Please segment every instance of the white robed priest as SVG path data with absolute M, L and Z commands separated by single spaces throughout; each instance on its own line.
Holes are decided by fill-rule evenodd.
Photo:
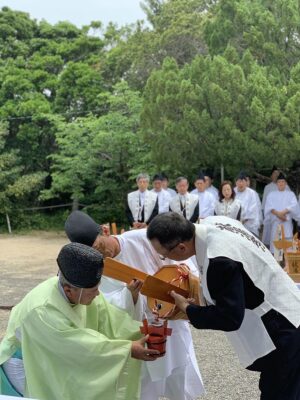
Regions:
M 277 178 L 280 172 L 280 170 L 274 165 L 271 172 L 271 182 L 265 186 L 263 193 L 262 204 L 263 215 L 265 215 L 265 207 L 267 198 L 269 194 L 270 193 L 277 190 Z M 262 242 L 268 246 L 269 248 L 270 244 L 270 225 L 264 221 L 263 228 L 262 238 Z M 290 189 L 287 184 L 286 189 L 286 190 L 290 190 Z
M 165 356 L 151 363 L 144 363 L 141 393 L 141 400 L 157 400 L 161 397 L 165 397 L 171 400 L 192 400 L 205 393 L 201 375 L 197 363 L 190 328 L 188 322 L 183 320 L 168 321 L 168 326 L 173 329 L 172 335 L 168 338 Z M 104 257 L 112 257 L 117 260 L 152 275 L 164 265 L 174 264 L 175 262 L 168 259 L 164 260 L 157 254 L 146 237 L 146 229 L 132 230 L 116 236 L 107 236 L 99 235 L 99 226 L 89 216 L 82 212 L 76 211 L 69 216 L 65 225 L 66 232 L 70 240 L 80 242 L 91 245 L 102 253 Z M 140 283 L 127 284 L 103 276 L 100 289 L 108 301 L 117 306 L 128 311 L 136 319 L 142 320 L 145 314 L 149 319 L 152 315 L 146 304 L 146 298 L 139 293 Z M 193 274 L 199 275 L 193 262 L 186 261 Z
M 195 187 L 195 189 L 191 191 L 191 194 L 198 195 L 199 201 L 199 218 L 202 219 L 206 218 L 206 217 L 214 215 L 214 211 L 216 200 L 216 199 L 213 194 L 212 194 L 207 190 L 207 188 L 204 172 L 200 172 L 197 177 L 194 183 Z
M 260 216 L 261 210 L 258 204 L 257 198 L 254 190 L 250 189 L 247 184 L 247 174 L 241 171 L 236 180 L 236 188 L 234 189 L 236 193 L 236 199 L 240 201 L 242 205 L 241 221 L 246 228 L 251 232 L 258 236 L 259 232 L 260 222 Z
M 151 192 L 156 194 L 158 199 L 158 212 L 159 214 L 170 211 L 169 210 L 169 205 L 172 197 L 170 193 L 166 190 L 163 187 L 163 182 L 164 178 L 162 174 L 155 174 L 152 181 L 153 188 Z
M 278 176 L 276 181 L 277 185 L 277 189 L 269 193 L 267 197 L 264 211 L 265 217 L 264 223 L 270 225 L 270 250 L 274 255 L 274 246 L 273 241 L 275 240 L 277 231 L 279 225 L 283 225 L 285 237 L 287 240 L 291 240 L 293 236 L 293 227 L 292 218 L 300 222 L 300 211 L 296 196 L 291 190 L 287 188 L 287 182 L 285 177 L 281 172 Z
M 213 171 L 210 169 L 206 169 L 205 173 L 204 171 L 206 187 L 206 191 L 212 194 L 217 202 L 219 199 L 219 190 L 212 184 L 213 182 Z

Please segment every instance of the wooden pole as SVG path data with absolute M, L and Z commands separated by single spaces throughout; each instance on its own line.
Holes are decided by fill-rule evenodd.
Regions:
M 6 218 L 9 235 L 10 234 L 12 233 L 10 221 L 9 215 L 6 213 Z
M 223 163 L 220 168 L 221 172 L 221 182 L 225 181 L 224 180 L 224 168 Z
M 72 211 L 77 211 L 79 208 L 79 203 L 77 198 L 74 198 L 73 200 L 72 207 Z
M 117 226 L 115 222 L 112 222 L 111 225 L 112 233 L 113 235 L 117 235 L 118 234 L 117 230 Z

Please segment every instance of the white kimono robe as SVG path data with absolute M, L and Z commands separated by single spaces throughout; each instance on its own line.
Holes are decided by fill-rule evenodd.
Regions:
M 169 194 L 170 194 L 171 198 L 175 196 L 176 196 L 177 192 L 173 189 L 172 188 L 168 188 L 166 189 Z
M 266 201 L 268 194 L 276 190 L 277 190 L 277 184 L 273 182 L 272 182 L 268 184 L 267 184 L 264 189 L 262 203 L 263 216 L 265 216 L 265 207 Z M 270 246 L 270 233 L 271 235 L 270 228 L 270 223 L 264 220 L 264 223 L 262 237 L 262 242 L 268 246 Z
M 128 206 L 132 214 L 133 221 L 136 222 L 141 220 L 142 212 L 144 212 L 144 222 L 148 221 L 152 214 L 156 204 L 157 196 L 151 191 L 146 190 L 146 191 L 142 193 L 138 190 L 128 194 L 127 197 Z
M 195 210 L 199 202 L 198 197 L 199 196 L 188 193 L 184 194 L 186 195 L 182 195 L 178 194 L 170 200 L 170 210 L 179 214 L 183 215 L 188 220 L 189 220 L 193 217 Z M 199 218 L 195 215 L 195 219 Z
M 265 216 L 265 207 L 267 198 L 269 194 L 270 193 L 274 191 L 278 190 L 277 185 L 276 183 L 272 182 L 268 184 L 267 184 L 264 189 L 262 203 L 263 216 Z M 264 224 L 262 236 L 262 242 L 268 246 L 270 246 L 270 241 L 271 229 L 269 221 L 263 220 Z M 290 189 L 287 185 L 286 190 L 290 192 Z
M 172 197 L 171 196 L 167 190 L 163 189 L 162 190 L 158 192 L 153 189 L 152 188 L 151 192 L 156 194 L 158 198 L 158 205 L 159 209 L 158 213 L 164 213 L 169 211 L 169 205 Z
M 278 225 L 283 225 L 284 227 L 285 236 L 287 239 L 291 239 L 293 235 L 293 228 L 292 219 L 298 220 L 300 212 L 299 207 L 296 196 L 292 191 L 288 190 L 281 191 L 277 190 L 270 193 L 267 198 L 265 208 L 265 224 L 270 224 L 270 249 L 273 254 L 274 252 L 274 247 L 273 242 L 275 239 L 276 234 Z M 271 213 L 272 209 L 279 211 L 286 209 L 290 211 L 286 216 L 287 220 L 285 221 L 280 220 L 278 217 Z
M 264 210 L 268 194 L 276 190 L 278 190 L 277 188 L 277 184 L 273 182 L 271 182 L 265 186 L 264 189 L 262 201 L 262 206 L 263 210 Z
M 209 304 L 217 305 L 215 300 L 211 298 L 207 281 L 207 272 L 210 260 L 216 257 L 224 257 L 241 263 L 248 276 L 253 282 L 264 294 L 264 301 L 259 306 L 252 310 L 246 308 L 242 324 L 238 330 L 227 332 L 226 335 L 235 349 L 241 363 L 245 367 L 249 366 L 257 359 L 266 355 L 276 348 L 261 318 L 265 314 L 272 309 L 278 311 L 296 327 L 300 325 L 300 294 L 295 284 L 279 266 L 270 253 L 261 242 L 243 228 L 239 222 L 225 217 L 209 217 L 201 224 L 196 226 L 196 237 L 195 241 L 196 257 L 201 277 L 203 293 Z
M 166 397 L 172 400 L 187 400 L 194 399 L 204 393 L 204 388 L 200 372 L 196 360 L 189 323 L 184 320 L 168 321 L 168 326 L 173 329 L 172 335 L 167 340 L 166 355 L 150 363 L 145 362 L 143 365 L 143 374 L 141 394 L 141 400 L 156 400 L 160 397 Z M 124 263 L 152 275 L 156 272 L 164 265 L 175 264 L 175 261 L 167 260 L 162 261 L 159 256 L 152 247 L 146 236 L 146 229 L 128 231 L 117 237 L 121 247 L 121 252 L 114 258 Z M 106 299 L 121 308 L 133 313 L 134 317 L 142 320 L 144 314 L 151 318 L 152 314 L 147 306 L 145 297 L 140 295 L 136 307 L 134 307 L 131 294 L 125 284 L 115 281 L 114 292 L 109 292 L 113 286 L 107 286 L 103 276 L 100 288 Z M 198 275 L 197 269 L 193 262 L 187 261 L 187 263 L 194 274 Z
M 208 191 L 206 190 L 202 192 L 200 192 L 196 189 L 195 189 L 190 193 L 198 195 L 199 199 L 199 218 L 205 218 L 209 216 L 213 216 L 214 214 L 215 205 L 216 201 L 215 197 Z
M 215 210 L 215 215 L 221 215 L 240 220 L 241 212 L 241 204 L 239 200 L 235 199 L 234 200 L 230 199 L 229 201 L 225 201 L 225 199 L 221 199 L 223 200 L 216 203 Z
M 253 190 L 255 197 L 258 211 L 259 221 L 259 225 L 260 227 L 263 223 L 263 220 L 262 205 L 259 195 L 254 189 L 248 188 L 251 190 Z
M 213 195 L 216 201 L 220 200 L 219 199 L 219 192 L 217 188 L 212 185 L 205 190 L 207 191 Z
M 256 194 L 255 196 L 255 191 L 247 187 L 244 191 L 240 192 L 235 187 L 236 197 L 234 197 L 241 202 L 242 206 L 242 214 L 241 219 L 245 227 L 257 236 L 258 236 L 258 232 L 260 224 L 260 213 L 261 211 L 258 206 L 257 199 Z

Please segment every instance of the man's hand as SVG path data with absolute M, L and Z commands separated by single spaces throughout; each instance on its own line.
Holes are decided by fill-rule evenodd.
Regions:
M 187 306 L 194 303 L 195 301 L 195 299 L 190 298 L 186 298 L 178 294 L 174 291 L 172 290 L 170 293 L 170 295 L 174 298 L 176 306 L 183 312 L 185 313 L 186 311 Z
M 281 211 L 277 211 L 277 216 L 280 220 L 285 221 L 287 220 L 286 213 L 283 211 L 279 212 Z
M 180 263 L 178 266 L 178 267 L 180 271 L 181 272 L 186 276 L 188 276 L 190 271 L 190 270 L 189 266 L 184 263 Z
M 127 283 L 127 288 L 131 293 L 134 305 L 135 304 L 137 303 L 137 302 L 140 290 L 144 282 L 137 279 L 133 279 L 128 285 Z
M 149 349 L 144 347 L 147 340 L 148 340 L 149 336 L 150 335 L 146 335 L 146 336 L 142 338 L 137 341 L 133 341 L 132 343 L 131 352 L 131 357 L 140 360 L 148 361 L 152 361 L 156 360 L 159 355 L 160 354 L 158 350 Z
M 282 221 L 286 221 L 287 219 L 287 215 L 289 212 L 290 211 L 286 209 L 282 211 L 278 211 L 274 209 L 272 209 L 271 212 L 273 214 Z

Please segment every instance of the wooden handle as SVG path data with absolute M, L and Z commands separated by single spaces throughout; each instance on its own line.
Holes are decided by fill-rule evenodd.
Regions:
M 143 281 L 149 276 L 145 273 L 129 266 L 118 261 L 114 259 L 106 257 L 104 261 L 104 266 L 103 275 L 114 279 L 119 280 L 126 283 L 130 283 L 133 279 L 138 279 Z
M 173 290 L 177 293 L 185 297 L 188 297 L 189 293 L 188 291 L 166 282 L 154 276 L 148 275 L 145 273 L 120 262 L 114 259 L 110 258 L 105 258 L 104 263 L 104 268 L 103 275 L 119 280 L 126 283 L 130 283 L 134 279 L 138 279 L 144 282 L 141 289 L 141 293 L 149 297 L 159 300 L 174 304 L 174 300 L 168 293 Z
M 117 226 L 115 222 L 112 222 L 111 225 L 112 235 L 117 235 L 118 234 L 117 230 Z
M 289 274 L 289 275 L 294 282 L 296 283 L 300 283 L 300 274 L 298 273 L 294 274 Z
M 189 292 L 176 286 L 166 282 L 159 279 L 154 276 L 148 275 L 144 282 L 144 283 L 141 289 L 141 293 L 147 296 L 155 299 L 165 301 L 174 304 L 175 302 L 174 300 L 168 293 L 173 290 L 177 293 L 187 298 L 189 294 Z

